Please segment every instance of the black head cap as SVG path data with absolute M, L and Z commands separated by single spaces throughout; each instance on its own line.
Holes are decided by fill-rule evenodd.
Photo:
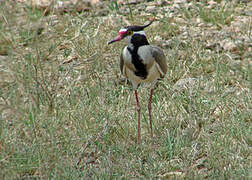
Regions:
M 140 26 L 128 26 L 120 30 L 118 36 L 116 37 L 112 40 L 107 43 L 110 44 L 121 40 L 128 36 L 133 34 L 133 32 L 141 31 L 145 30 L 143 29 L 149 26 L 153 23 L 154 20 L 151 21 L 151 22 L 146 25 Z
M 152 21 L 146 25 L 140 26 L 132 25 L 134 26 L 130 26 L 124 27 L 127 29 L 135 32 L 145 30 L 143 29 L 149 26 L 154 22 Z

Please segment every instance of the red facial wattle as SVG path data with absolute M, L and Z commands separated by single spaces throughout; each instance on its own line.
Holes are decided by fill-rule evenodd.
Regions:
M 112 40 L 107 43 L 110 44 L 121 40 L 125 37 L 126 31 L 119 31 L 118 37 L 117 35 L 113 40 Z

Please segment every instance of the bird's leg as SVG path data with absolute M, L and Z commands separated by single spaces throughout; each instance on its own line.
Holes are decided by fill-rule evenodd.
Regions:
M 140 107 L 139 103 L 137 90 L 135 90 L 135 94 L 137 106 L 138 118 L 137 133 L 137 143 L 140 144 L 141 138 L 140 130 L 141 132 L 140 125 Z
M 150 130 L 151 138 L 153 138 L 152 123 L 152 111 L 151 113 L 152 108 L 151 103 L 152 105 L 152 97 L 154 90 L 155 89 L 151 89 L 149 101 L 148 106 L 149 116 Z

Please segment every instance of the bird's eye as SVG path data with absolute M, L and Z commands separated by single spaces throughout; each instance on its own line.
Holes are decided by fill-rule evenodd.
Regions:
M 133 33 L 134 32 L 130 30 L 126 33 L 129 35 L 132 35 Z

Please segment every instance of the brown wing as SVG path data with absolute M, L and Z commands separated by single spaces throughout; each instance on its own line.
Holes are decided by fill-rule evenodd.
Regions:
M 156 63 L 157 63 L 159 67 L 162 72 L 159 73 L 161 73 L 161 77 L 163 78 L 167 72 L 168 67 L 167 65 L 166 58 L 162 50 L 163 49 L 158 48 L 160 47 L 154 46 L 150 46 L 152 47 L 151 51 L 152 49 L 152 54 L 154 58 Z

